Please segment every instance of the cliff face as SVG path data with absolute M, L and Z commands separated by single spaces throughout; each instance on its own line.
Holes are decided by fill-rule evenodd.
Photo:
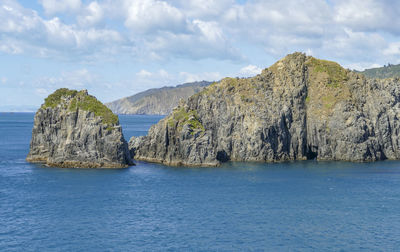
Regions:
M 116 114 L 138 114 L 161 115 L 166 115 L 170 113 L 174 107 L 176 107 L 181 99 L 185 100 L 192 95 L 201 91 L 205 87 L 211 84 L 211 82 L 201 81 L 203 82 L 196 82 L 179 85 L 175 87 L 165 87 L 157 89 L 151 89 L 132 96 L 123 98 L 110 103 L 104 104 Z
M 95 97 L 88 95 L 86 90 L 78 92 L 73 90 L 64 89 L 60 89 L 45 99 L 45 102 L 35 115 L 29 154 L 26 161 L 45 163 L 50 166 L 63 167 L 90 168 L 123 168 L 133 164 L 132 160 L 129 154 L 128 146 L 123 136 L 121 126 L 119 126 L 118 117 L 96 99 Z
M 206 88 L 201 92 L 190 97 L 186 103 L 182 103 L 168 116 L 152 127 L 147 136 L 130 139 L 130 149 L 135 159 L 174 165 L 216 165 L 225 161 L 277 161 L 310 159 L 327 160 L 370 161 L 400 158 L 400 83 L 398 79 L 368 80 L 363 75 L 343 69 L 336 63 L 308 57 L 300 53 L 295 53 L 285 57 L 255 77 L 246 79 L 227 78 Z

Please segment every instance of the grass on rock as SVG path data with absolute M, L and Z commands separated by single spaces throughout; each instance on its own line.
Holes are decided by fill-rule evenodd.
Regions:
M 97 116 L 101 117 L 103 123 L 111 125 L 117 124 L 119 121 L 117 116 L 112 111 L 99 101 L 93 96 L 87 94 L 86 90 L 78 91 L 74 90 L 70 90 L 66 88 L 62 88 L 57 90 L 46 98 L 42 108 L 54 108 L 68 98 L 72 98 L 69 104 L 69 111 L 75 111 L 79 109 L 92 112 Z
M 169 127 L 173 128 L 177 123 L 177 128 L 179 132 L 183 127 L 183 126 L 187 124 L 193 130 L 197 130 L 204 131 L 204 127 L 200 121 L 199 121 L 197 113 L 195 110 L 191 110 L 187 111 L 182 106 L 174 111 L 173 112 L 167 122 Z

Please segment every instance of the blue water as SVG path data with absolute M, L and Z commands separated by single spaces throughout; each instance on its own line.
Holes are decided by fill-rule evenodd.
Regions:
M 0 251 L 244 251 L 400 251 L 400 162 L 355 163 L 323 162 L 312 161 L 274 164 L 230 163 L 217 168 L 176 168 L 140 162 L 134 168 L 119 170 L 69 169 L 52 168 L 26 163 L 24 159 L 28 151 L 34 114 L 15 113 L 11 114 L 0 113 Z M 145 134 L 150 125 L 162 117 L 142 116 L 120 116 L 126 137 Z

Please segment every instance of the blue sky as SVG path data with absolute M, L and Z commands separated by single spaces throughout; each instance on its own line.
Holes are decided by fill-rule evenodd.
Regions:
M 348 68 L 361 69 L 379 66 L 389 63 L 400 64 L 400 2 L 384 0 L 299 0 L 274 1 L 264 0 L 101 0 L 95 1 L 87 0 L 0 0 L 0 92 L 0 111 L 33 110 L 38 108 L 46 96 L 58 88 L 86 89 L 102 101 L 107 102 L 151 88 L 173 85 L 199 80 L 216 80 L 228 76 L 253 76 L 287 54 L 298 51 L 317 57 L 336 61 Z

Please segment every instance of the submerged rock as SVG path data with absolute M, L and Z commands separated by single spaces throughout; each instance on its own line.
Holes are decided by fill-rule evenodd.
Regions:
M 227 78 L 206 88 L 201 92 L 190 97 L 187 102 L 179 105 L 172 113 L 150 129 L 147 136 L 130 139 L 131 152 L 135 159 L 174 165 L 192 165 L 196 166 L 215 165 L 229 160 L 236 161 L 254 161 L 273 162 L 277 161 L 315 159 L 322 160 L 369 161 L 400 158 L 400 79 L 371 80 L 362 75 L 343 68 L 337 63 L 318 59 L 299 53 L 295 53 L 285 57 L 255 77 L 245 79 Z
M 64 167 L 89 168 L 124 168 L 133 164 L 132 160 L 129 154 L 128 145 L 123 136 L 121 127 L 119 124 L 118 117 L 94 97 L 89 95 L 86 90 L 78 91 L 66 89 L 59 89 L 45 99 L 45 102 L 37 112 L 35 116 L 29 153 L 27 157 L 27 161 L 44 163 L 49 166 Z

